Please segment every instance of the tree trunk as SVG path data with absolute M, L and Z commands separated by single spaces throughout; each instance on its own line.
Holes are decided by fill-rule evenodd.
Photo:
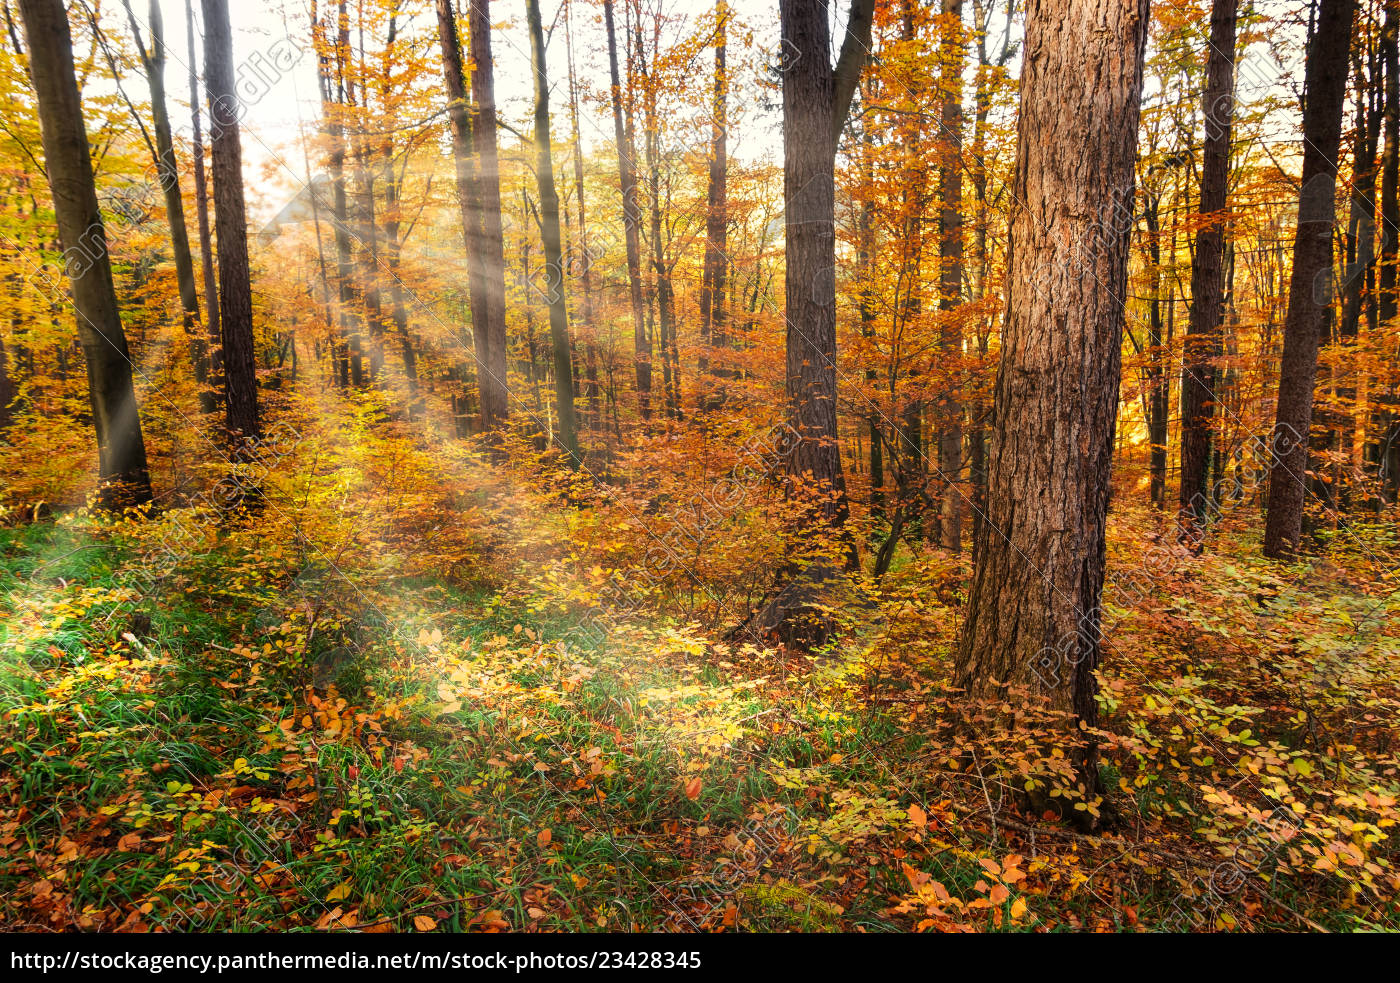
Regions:
M 1169 416 L 1169 381 L 1166 368 L 1167 358 L 1163 335 L 1162 292 L 1162 267 L 1159 212 L 1160 195 L 1150 192 L 1145 195 L 1143 208 L 1147 229 L 1145 239 L 1150 280 L 1149 339 L 1147 377 L 1149 389 L 1148 406 L 1150 501 L 1157 510 L 1165 507 Z
M 786 390 L 795 445 L 786 456 L 794 488 L 809 500 L 802 519 L 802 533 L 814 541 L 835 534 L 844 539 L 847 569 L 858 566 L 856 547 L 844 528 L 849 512 L 837 430 L 834 189 L 835 151 L 869 48 L 874 0 L 853 0 L 837 67 L 832 70 L 827 4 L 782 0 L 780 10 L 784 57 L 782 68 L 786 266 L 785 280 Z M 826 617 L 815 604 L 825 582 L 835 574 L 833 559 L 821 558 L 789 570 L 790 581 L 757 617 L 758 629 L 794 644 L 821 643 L 830 631 Z
M 601 421 L 601 410 L 597 366 L 598 361 L 596 340 L 597 330 L 594 319 L 592 280 L 592 255 L 588 235 L 588 224 L 585 191 L 584 162 L 581 140 L 577 84 L 573 55 L 571 13 L 572 2 L 565 8 L 573 173 L 578 212 L 578 247 L 572 271 L 579 277 L 581 288 L 581 301 L 579 317 L 586 350 L 584 390 L 588 401 L 590 427 L 599 428 Z
M 208 344 L 208 367 L 205 392 L 201 394 L 201 406 L 205 412 L 213 412 L 217 407 L 222 384 L 222 341 L 220 324 L 218 286 L 208 213 L 209 207 L 196 66 L 198 65 L 191 0 L 185 0 L 192 136 L 193 171 L 198 232 L 200 245 Z
M 955 552 L 961 550 L 961 480 L 963 435 L 961 387 L 962 336 L 960 314 L 964 257 L 962 209 L 962 133 L 963 117 L 961 97 L 965 42 L 962 23 L 962 0 L 943 0 L 941 25 L 943 76 L 942 142 L 940 158 L 941 197 L 940 224 L 940 343 L 943 356 L 954 368 L 944 376 L 950 380 L 948 396 L 940 410 L 939 467 L 944 480 L 940 528 L 942 546 Z
M 503 424 L 510 414 L 507 357 L 505 271 L 493 59 L 490 32 L 489 0 L 474 0 L 468 8 L 469 45 L 475 113 L 472 129 L 472 144 L 476 157 L 476 201 L 479 208 L 478 255 L 485 294 L 485 331 L 488 337 L 486 374 L 489 385 L 493 425 Z
M 702 345 L 720 348 L 727 346 L 724 303 L 727 274 L 727 94 L 728 90 L 726 36 L 729 13 L 726 0 L 715 0 L 716 30 L 712 108 L 712 128 L 707 197 L 706 244 L 699 301 Z M 707 397 L 700 404 L 707 408 L 715 408 L 721 400 Z M 712 372 L 716 377 L 725 377 L 722 369 Z M 700 386 L 707 386 L 707 380 L 700 378 Z
M 1217 378 L 1216 362 L 1221 355 L 1224 284 L 1223 269 L 1233 103 L 1233 81 L 1237 12 L 1237 0 L 1213 0 L 1206 82 L 1203 98 L 1205 133 L 1200 188 L 1200 214 L 1203 221 L 1196 237 L 1191 277 L 1192 300 L 1182 370 L 1180 522 L 1189 531 L 1204 522 L 1210 507 L 1208 484 Z
M 1377 315 L 1380 325 L 1388 325 L 1400 311 L 1400 11 L 1395 4 L 1386 4 L 1380 45 L 1384 74 L 1385 147 L 1382 164 L 1381 210 L 1382 230 L 1378 268 Z M 1400 479 L 1400 424 L 1396 417 L 1396 400 L 1393 393 L 1378 394 L 1371 428 L 1373 436 L 1370 453 L 1378 478 L 1377 505 L 1390 504 L 1397 500 L 1396 492 Z
M 325 114 L 330 122 L 327 128 L 331 139 L 329 162 L 332 184 L 332 213 L 337 259 L 336 267 L 339 299 L 339 322 L 343 343 L 349 348 L 341 357 L 348 366 L 350 384 L 358 388 L 364 384 L 364 379 L 360 337 L 360 318 L 355 306 L 353 242 L 349 225 L 350 220 L 344 170 L 346 157 L 345 116 L 346 95 L 345 86 L 349 48 L 349 23 L 346 1 L 342 0 L 338 6 L 334 77 L 327 73 L 325 81 L 327 88 L 322 101 Z M 332 99 L 330 88 L 333 82 L 335 88 Z
M 639 62 L 639 71 L 643 90 L 644 140 L 650 202 L 651 257 L 662 360 L 664 398 L 667 414 L 673 418 L 681 417 L 680 370 L 676 333 L 677 329 L 674 304 L 674 290 L 663 231 L 663 202 L 660 180 L 660 126 L 656 108 L 657 86 L 648 73 L 639 23 L 636 33 L 635 54 Z M 660 42 L 658 26 L 656 45 Z
M 236 91 L 227 0 L 202 0 L 205 26 L 205 63 L 206 91 L 209 101 L 217 252 L 221 298 L 220 307 L 227 426 L 234 441 L 255 439 L 259 434 L 254 338 L 246 233 L 247 224 L 242 179 L 238 99 Z
M 649 419 L 651 412 L 651 346 L 644 322 L 641 276 L 639 225 L 640 211 L 637 200 L 637 181 L 632 142 L 624 129 L 621 85 L 619 71 L 612 0 L 604 0 L 604 14 L 608 40 L 612 105 L 622 199 L 630 296 L 634 329 L 635 374 L 641 412 L 644 419 Z
M 1012 684 L 1044 695 L 1053 708 L 1073 713 L 1087 728 L 1096 725 L 1095 673 L 1100 657 L 1099 625 L 1110 467 L 1117 410 L 1129 238 L 1134 214 L 1134 170 L 1149 0 L 1030 0 L 1027 10 L 1007 279 L 1008 302 L 994 400 L 994 433 L 989 464 L 987 516 L 979 532 L 978 561 L 958 645 L 955 680 L 975 698 L 996 697 Z M 1075 764 L 1088 791 L 1098 789 L 1093 745 L 1077 750 Z
M 37 99 L 43 153 L 77 318 L 78 335 L 85 355 L 91 409 L 99 452 L 102 503 L 112 508 L 147 502 L 152 498 L 145 449 L 133 383 L 132 365 L 119 313 L 104 228 L 96 194 L 88 142 L 74 67 L 71 36 L 63 0 L 21 0 L 20 7 L 29 54 L 29 70 Z
M 786 371 L 788 404 L 799 440 L 791 461 L 792 472 L 824 489 L 817 510 L 822 521 L 832 528 L 843 525 L 849 513 L 839 451 L 836 412 L 836 363 L 834 249 L 834 147 L 850 103 L 849 95 L 835 122 L 834 73 L 830 66 L 830 34 L 825 5 L 783 0 L 781 8 L 783 47 L 792 54 L 783 69 L 784 191 L 786 203 Z
M 543 32 L 538 0 L 527 0 L 527 17 L 529 25 L 535 94 L 534 119 L 537 156 L 536 173 L 540 203 L 540 215 L 545 261 L 544 293 L 548 302 L 551 339 L 555 372 L 556 410 L 558 418 L 558 440 L 573 467 L 581 463 L 574 406 L 574 388 L 565 296 L 558 196 L 555 187 L 551 150 L 552 145 L 548 98 L 548 81 Z
M 148 16 L 151 46 L 148 52 L 143 42 L 137 19 L 128 0 L 123 0 L 136 46 L 149 87 L 155 146 L 155 169 L 162 189 L 183 318 L 183 326 L 190 344 L 194 371 L 201 390 L 209 384 L 208 344 L 201 332 L 198 295 L 167 105 L 164 78 L 166 56 L 162 17 L 158 0 L 150 0 Z M 206 394 L 201 391 L 201 403 Z
M 1272 451 L 1268 507 L 1265 526 L 1264 555 L 1284 558 L 1297 549 L 1301 541 L 1317 359 L 1326 311 L 1331 307 L 1332 239 L 1335 210 L 1335 187 L 1354 0 L 1320 0 L 1307 52 L 1303 122 L 1304 147 L 1297 230 L 1295 236 Z

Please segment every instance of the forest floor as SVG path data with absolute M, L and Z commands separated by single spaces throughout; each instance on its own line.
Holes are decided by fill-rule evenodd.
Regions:
M 1053 725 L 1019 704 L 972 708 L 947 691 L 959 586 L 930 590 L 953 562 L 941 555 L 905 556 L 827 650 L 806 657 L 718 639 L 667 616 L 634 612 L 605 637 L 585 630 L 604 576 L 570 555 L 571 512 L 552 497 L 511 485 L 462 442 L 308 387 L 280 395 L 276 417 L 298 433 L 294 452 L 272 458 L 241 509 L 173 508 L 113 520 L 82 510 L 0 531 L 0 926 L 8 930 L 957 930 L 1375 928 L 1400 925 L 1395 845 L 1400 669 L 1395 529 L 1351 526 L 1296 566 L 1264 563 L 1250 534 L 1226 519 L 1202 556 L 1165 548 L 1145 590 L 1123 584 L 1157 539 L 1155 518 L 1125 509 L 1113 515 L 1102 693 L 1104 799 L 1079 800 L 1069 791 Z M 1096 833 L 1055 819 L 1070 808 L 1104 815 Z

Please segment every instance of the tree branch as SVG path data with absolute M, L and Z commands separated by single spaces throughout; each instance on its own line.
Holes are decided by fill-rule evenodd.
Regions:
M 851 0 L 850 9 L 846 29 L 833 79 L 833 122 L 832 137 L 833 145 L 838 141 L 847 119 L 862 69 L 869 54 L 873 21 L 874 0 Z

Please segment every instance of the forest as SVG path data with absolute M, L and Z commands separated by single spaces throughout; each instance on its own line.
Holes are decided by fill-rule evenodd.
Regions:
M 0 930 L 16 933 L 1120 933 L 1389 932 L 1400 922 L 1400 216 L 1400 0 L 0 0 Z

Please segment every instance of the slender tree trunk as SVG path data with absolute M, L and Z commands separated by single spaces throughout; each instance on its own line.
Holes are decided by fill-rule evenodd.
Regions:
M 931 516 L 925 516 L 924 499 L 927 487 L 928 456 L 924 439 L 924 400 L 922 396 L 922 366 L 905 351 L 920 346 L 908 343 L 922 318 L 924 289 L 923 272 L 930 179 L 920 149 L 925 143 L 924 121 L 917 109 L 930 100 L 921 70 L 911 71 L 906 83 L 911 111 L 902 116 L 896 129 L 904 150 L 901 196 L 904 235 L 899 245 L 902 260 L 895 294 L 903 287 L 903 296 L 895 310 L 893 336 L 898 339 L 890 371 L 891 396 L 895 395 L 901 363 L 907 366 L 905 387 L 907 391 L 896 442 L 900 463 L 897 474 L 898 508 L 904 510 L 915 538 L 924 536 L 932 526 L 936 540 L 941 508 Z M 918 50 L 924 6 L 917 0 L 902 0 L 900 39 L 912 64 L 919 65 Z
M 100 500 L 111 508 L 150 501 L 151 491 L 143 437 L 133 384 L 132 367 L 114 288 L 104 226 L 96 194 L 88 142 L 74 66 L 71 36 L 63 0 L 21 0 L 20 8 L 29 55 L 29 70 L 37 99 L 42 146 L 77 319 L 78 336 L 85 355 L 91 409 L 99 452 L 99 472 L 103 485 Z
M 151 0 L 148 13 L 151 47 L 147 50 L 135 15 L 128 0 L 123 0 L 135 43 L 149 87 L 154 136 L 156 173 L 162 189 L 183 318 L 183 326 L 189 341 L 196 379 L 202 390 L 208 383 L 209 368 L 207 340 L 201 333 L 198 293 L 189 241 L 166 97 L 164 75 L 166 56 L 162 17 L 158 0 Z
M 1145 195 L 1143 208 L 1147 227 L 1146 244 L 1151 294 L 1149 314 L 1149 339 L 1147 376 L 1149 389 L 1148 405 L 1150 500 L 1155 508 L 1165 508 L 1169 414 L 1169 381 L 1166 369 L 1166 353 L 1163 336 L 1161 252 L 1159 214 L 1161 196 L 1150 192 Z
M 1332 239 L 1335 210 L 1335 188 L 1354 0 L 1320 0 L 1307 54 L 1303 122 L 1304 143 L 1298 225 L 1295 237 L 1279 386 L 1264 542 L 1265 556 L 1284 557 L 1297 550 L 1302 537 L 1309 436 L 1312 422 L 1317 358 L 1326 311 L 1331 307 Z
M 571 13 L 573 0 L 569 0 L 569 5 L 565 8 L 573 173 L 578 212 L 578 248 L 572 272 L 579 277 L 581 288 L 580 329 L 576 332 L 583 335 L 586 353 L 585 360 L 585 393 L 588 401 L 590 425 L 596 429 L 601 423 L 601 412 L 597 365 L 598 358 L 596 340 L 597 329 L 594 320 L 592 278 L 592 255 L 588 232 L 583 155 L 581 141 L 577 87 L 573 55 Z
M 1400 11 L 1395 3 L 1386 3 L 1380 46 L 1384 75 L 1384 113 L 1385 147 L 1382 163 L 1381 188 L 1381 236 L 1378 269 L 1377 318 L 1380 325 L 1389 325 L 1400 311 Z M 1373 440 L 1371 454 L 1378 478 L 1377 505 L 1397 502 L 1397 489 L 1400 477 L 1400 421 L 1397 417 L 1394 389 L 1388 393 L 1377 394 L 1372 426 Z
M 651 262 L 659 330 L 658 342 L 661 348 L 664 396 L 667 414 L 675 419 L 681 417 L 680 370 L 677 343 L 677 327 L 674 303 L 674 289 L 664 236 L 663 209 L 660 168 L 660 122 L 657 115 L 657 87 L 647 68 L 640 24 L 637 24 L 634 52 L 639 64 L 639 72 L 643 93 L 644 141 L 650 202 Z M 659 46 L 659 26 L 653 47 Z
M 483 282 L 487 344 L 487 377 L 491 395 L 492 425 L 502 424 L 510 416 L 510 399 L 508 387 L 504 245 L 497 139 L 497 126 L 489 0 L 474 0 L 468 8 L 469 45 L 475 114 L 472 127 L 472 147 L 476 156 L 476 201 L 480 209 L 478 255 Z
M 641 412 L 645 420 L 651 416 L 651 344 L 644 322 L 640 254 L 640 210 L 637 200 L 637 182 L 633 143 L 624 128 L 621 85 L 618 62 L 613 0 L 604 0 L 604 14 L 608 40 L 612 105 L 622 199 L 629 285 L 634 331 L 635 374 Z
M 331 146 L 329 165 L 333 188 L 332 211 L 337 260 L 336 269 L 338 286 L 340 331 L 349 351 L 343 358 L 348 364 L 350 384 L 358 388 L 364 384 L 361 344 L 360 318 L 355 306 L 354 261 L 345 173 L 346 148 L 345 119 L 348 100 L 346 93 L 347 64 L 349 52 L 349 21 L 346 1 L 342 0 L 338 6 L 335 51 L 335 75 L 326 77 L 328 85 L 334 84 L 334 97 L 322 102 L 329 109 Z
M 715 0 L 716 29 L 712 107 L 712 128 L 707 195 L 706 243 L 699 302 L 701 322 L 700 328 L 702 345 L 718 348 L 727 347 L 724 303 L 727 274 L 727 164 L 727 98 L 728 88 L 726 39 L 729 10 L 727 0 Z M 700 404 L 707 408 L 716 408 L 721 400 L 715 398 L 705 398 Z M 716 377 L 725 377 L 724 369 L 712 372 Z M 701 373 L 700 386 L 708 386 Z
M 963 431 L 961 385 L 962 338 L 961 315 L 963 266 L 962 173 L 965 163 L 962 157 L 962 76 L 965 47 L 962 22 L 962 0 L 943 0 L 941 26 L 944 76 L 941 83 L 943 94 L 940 173 L 941 183 L 940 242 L 940 343 L 943 355 L 954 368 L 944 376 L 950 380 L 949 394 L 940 412 L 939 467 L 944 479 L 940 528 L 942 546 L 953 551 L 961 550 L 961 487 Z
M 17 394 L 17 389 L 9 369 L 9 362 L 2 338 L 0 338 L 0 434 L 7 433 L 13 423 L 13 411 L 12 406 Z
M 352 229 L 359 244 L 357 282 L 361 303 L 358 320 L 368 328 L 369 364 L 367 379 L 377 379 L 383 368 L 384 315 L 379 276 L 380 258 L 378 226 L 375 211 L 375 184 L 377 172 L 369 163 L 374 147 L 367 131 L 370 115 L 368 75 L 364 52 L 364 5 L 358 5 L 358 63 L 351 74 L 352 65 L 348 40 L 344 51 L 345 101 L 353 121 L 350 142 L 352 157 L 355 162 L 354 189 L 356 204 L 350 220 Z M 355 78 L 359 80 L 358 98 L 355 92 Z
M 1379 50 L 1369 37 L 1354 54 L 1354 72 L 1357 96 L 1353 153 L 1354 192 L 1351 196 L 1345 243 L 1345 262 L 1342 284 L 1342 312 L 1337 335 L 1341 346 L 1340 371 L 1342 378 L 1338 390 L 1339 410 L 1329 442 L 1349 465 L 1344 471 L 1356 474 L 1362 456 L 1355 444 L 1361 422 L 1358 410 L 1358 384 L 1361 374 L 1356 358 L 1356 346 L 1362 315 L 1370 293 L 1374 294 L 1376 214 L 1376 163 L 1382 117 Z M 1339 509 L 1351 509 L 1355 484 L 1353 478 L 1339 474 L 1336 482 Z M 1357 35 L 1363 34 L 1358 23 Z
M 1135 211 L 1133 185 L 1144 53 L 1150 12 L 1148 0 L 1030 0 L 1027 8 L 1007 282 L 1008 300 L 996 386 L 986 521 L 979 531 L 978 560 L 959 642 L 955 678 L 973 697 L 996 697 L 1009 685 L 1026 686 L 1089 727 L 1096 726 L 1095 676 L 1100 657 L 1099 627 L 1110 469 L 1117 409 L 1129 239 Z M 1087 790 L 1098 790 L 1093 745 L 1076 752 L 1076 765 Z
M 1196 236 L 1191 279 L 1192 298 L 1182 373 L 1180 520 L 1187 530 L 1204 522 L 1209 508 L 1209 466 L 1213 437 L 1212 419 L 1216 402 L 1217 362 L 1221 354 L 1224 287 L 1223 267 L 1227 218 L 1227 198 L 1233 107 L 1233 81 L 1237 12 L 1237 0 L 1213 0 L 1203 106 L 1205 130 L 1200 187 L 1200 212 L 1203 222 Z
M 205 412 L 213 412 L 217 407 L 222 387 L 222 340 L 220 324 L 218 288 L 209 220 L 208 184 L 206 180 L 199 94 L 196 67 L 198 63 L 191 0 L 185 0 L 192 136 L 193 174 L 195 186 L 195 201 L 202 268 L 208 349 L 208 367 L 205 390 L 201 395 L 201 406 Z
M 400 171 L 395 167 L 392 135 L 386 132 L 382 138 L 380 150 L 380 168 L 385 200 L 384 217 L 385 258 L 390 280 L 390 317 L 400 348 L 402 364 L 410 396 L 409 417 L 413 418 L 417 407 L 418 383 L 417 360 L 410 333 L 405 293 L 400 273 L 403 243 L 403 232 Z M 398 37 L 398 11 L 396 7 L 390 15 L 385 61 L 380 83 L 381 97 L 387 109 L 392 97 L 392 80 L 389 55 Z
M 988 197 L 987 132 L 992 100 L 992 66 L 1004 67 L 1013 53 L 1010 28 L 1017 0 L 1006 0 L 1007 24 L 998 58 L 994 62 L 988 51 L 987 30 L 991 5 L 974 0 L 975 35 L 978 58 L 978 69 L 975 87 L 975 112 L 971 161 L 971 175 L 976 204 L 976 226 L 974 238 L 976 296 L 979 302 L 986 298 L 991 270 L 989 230 L 992 220 L 992 209 Z M 975 565 L 986 501 L 987 407 L 981 393 L 975 393 L 969 405 L 970 438 L 969 442 L 973 513 L 972 546 Z M 977 335 L 979 365 L 987 357 L 991 331 L 990 319 L 979 319 Z
M 559 213 L 559 201 L 555 186 L 551 150 L 552 145 L 548 97 L 548 81 L 544 39 L 538 0 L 527 0 L 527 14 L 531 43 L 531 64 L 534 77 L 535 99 L 534 115 L 535 129 L 534 137 L 537 153 L 536 174 L 540 203 L 540 214 L 547 282 L 545 292 L 548 303 L 550 328 L 555 374 L 556 408 L 558 419 L 558 440 L 573 467 L 581 463 L 574 406 L 574 389 L 563 275 L 562 242 Z
M 871 344 L 875 336 L 874 282 L 877 241 L 874 219 L 873 184 L 873 137 L 868 120 L 863 127 L 861 160 L 862 176 L 866 191 L 862 196 L 858 223 L 857 274 L 859 284 L 861 334 Z M 883 417 L 877 406 L 867 416 L 871 497 L 870 508 L 873 516 L 883 518 L 885 514 L 884 498 Z M 872 392 L 878 379 L 878 370 L 872 366 L 866 370 L 865 379 Z

